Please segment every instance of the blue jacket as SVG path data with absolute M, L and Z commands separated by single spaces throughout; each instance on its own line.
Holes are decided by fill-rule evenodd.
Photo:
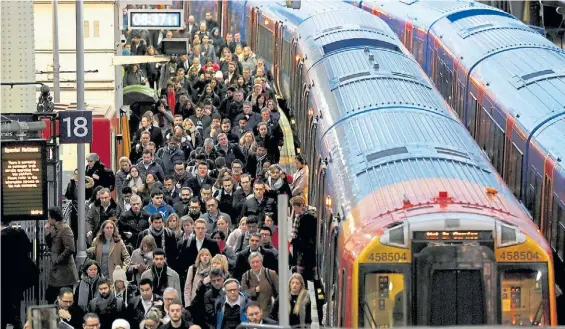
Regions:
M 226 297 L 223 293 L 216 299 L 215 306 L 215 310 L 217 321 L 216 329 L 222 329 L 222 325 L 225 307 Z M 240 316 L 241 324 L 248 321 L 245 311 L 249 302 L 249 298 L 240 292 L 240 298 L 243 298 L 243 302 L 241 303 L 240 310 Z
M 174 209 L 169 205 L 167 203 L 163 202 L 159 208 L 156 208 L 153 203 L 154 202 L 150 202 L 148 205 L 143 208 L 149 215 L 155 214 L 156 213 L 160 213 L 163 217 L 163 221 L 165 222 L 170 214 L 174 213 Z

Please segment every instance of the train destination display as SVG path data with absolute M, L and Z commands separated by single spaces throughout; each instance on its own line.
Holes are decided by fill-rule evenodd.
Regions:
M 46 164 L 45 141 L 2 141 L 1 146 L 1 152 L 2 188 L 0 192 L 2 201 L 1 210 L 2 217 L 11 221 L 32 220 L 46 219 L 47 203 L 46 174 Z

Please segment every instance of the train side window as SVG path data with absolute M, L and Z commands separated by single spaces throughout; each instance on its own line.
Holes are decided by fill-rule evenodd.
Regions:
M 554 195 L 553 198 L 552 218 L 551 221 L 551 237 L 550 241 L 552 248 L 556 251 L 557 234 L 559 226 L 559 220 L 563 211 L 563 209 L 559 203 L 559 201 L 556 195 Z
M 476 97 L 471 93 L 470 95 L 471 97 L 471 101 L 469 106 L 468 106 L 467 121 L 467 126 L 468 130 L 475 139 L 476 137 L 476 131 L 475 129 L 476 125 L 476 121 L 477 109 L 478 111 L 480 105 L 478 102 Z
M 274 50 L 273 33 L 268 29 L 262 25 L 258 23 L 258 46 L 257 53 L 267 61 L 272 64 L 274 60 L 273 54 Z
M 491 158 L 493 154 L 489 154 L 488 151 L 487 145 L 489 138 L 490 126 L 492 120 L 484 107 L 481 107 L 477 114 L 478 120 L 478 127 L 477 140 L 480 147 L 488 154 L 489 158 Z
M 560 208 L 560 212 L 558 228 L 557 245 L 557 252 L 558 256 L 562 261 L 564 260 L 565 240 L 565 209 L 561 205 Z
M 533 216 L 534 217 L 534 221 L 538 227 L 539 228 L 541 228 L 541 216 L 542 194 L 542 176 L 538 174 L 537 174 L 535 178 L 535 188 L 534 186 L 535 194 L 535 200 Z
M 514 143 L 512 143 L 511 153 L 509 154 L 509 158 L 507 179 L 507 183 L 509 187 L 516 197 L 520 199 L 521 183 L 521 178 L 523 155 Z
M 292 62 L 291 46 L 290 42 L 287 41 L 283 39 L 282 44 L 282 57 L 281 70 L 283 74 L 289 74 L 290 68 L 290 66 Z
M 361 307 L 363 311 L 362 325 L 360 322 L 359 327 L 370 328 L 380 328 L 403 327 L 406 325 L 406 298 L 405 279 L 404 274 L 398 273 L 368 273 L 364 275 L 363 291 Z
M 505 135 L 504 130 L 500 128 L 494 121 L 491 127 L 494 131 L 493 133 L 494 135 L 492 139 L 491 148 L 492 148 L 491 152 L 493 155 L 491 159 L 493 165 L 497 171 L 502 174 L 504 166 L 504 157 L 505 139 Z
M 463 83 L 458 83 L 459 85 L 459 96 L 458 103 L 459 101 L 458 107 L 458 111 L 457 111 L 461 120 L 463 121 L 464 111 L 464 105 L 466 101 L 466 98 L 465 87 Z
M 545 175 L 543 189 L 544 187 L 543 196 L 543 217 L 544 225 L 543 232 L 545 236 L 549 239 L 550 235 L 548 232 L 550 229 L 550 225 L 551 205 L 552 207 L 551 200 L 551 193 L 552 187 L 551 180 L 548 175 Z

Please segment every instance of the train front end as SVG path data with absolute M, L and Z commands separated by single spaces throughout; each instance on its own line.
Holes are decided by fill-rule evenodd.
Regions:
M 432 326 L 480 325 L 547 326 L 556 324 L 552 259 L 539 235 L 526 233 L 518 227 L 502 219 L 470 212 L 423 212 L 419 214 L 410 215 L 381 231 L 381 235 L 359 253 L 354 267 L 352 292 L 358 294 L 352 320 L 354 327 L 379 328 L 401 327 L 409 325 Z

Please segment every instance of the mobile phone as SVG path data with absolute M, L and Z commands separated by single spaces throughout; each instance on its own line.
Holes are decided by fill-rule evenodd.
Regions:
M 31 323 L 32 329 L 57 329 L 59 321 L 57 311 L 57 307 L 54 305 L 38 305 L 36 306 L 30 306 L 28 309 L 28 319 Z

